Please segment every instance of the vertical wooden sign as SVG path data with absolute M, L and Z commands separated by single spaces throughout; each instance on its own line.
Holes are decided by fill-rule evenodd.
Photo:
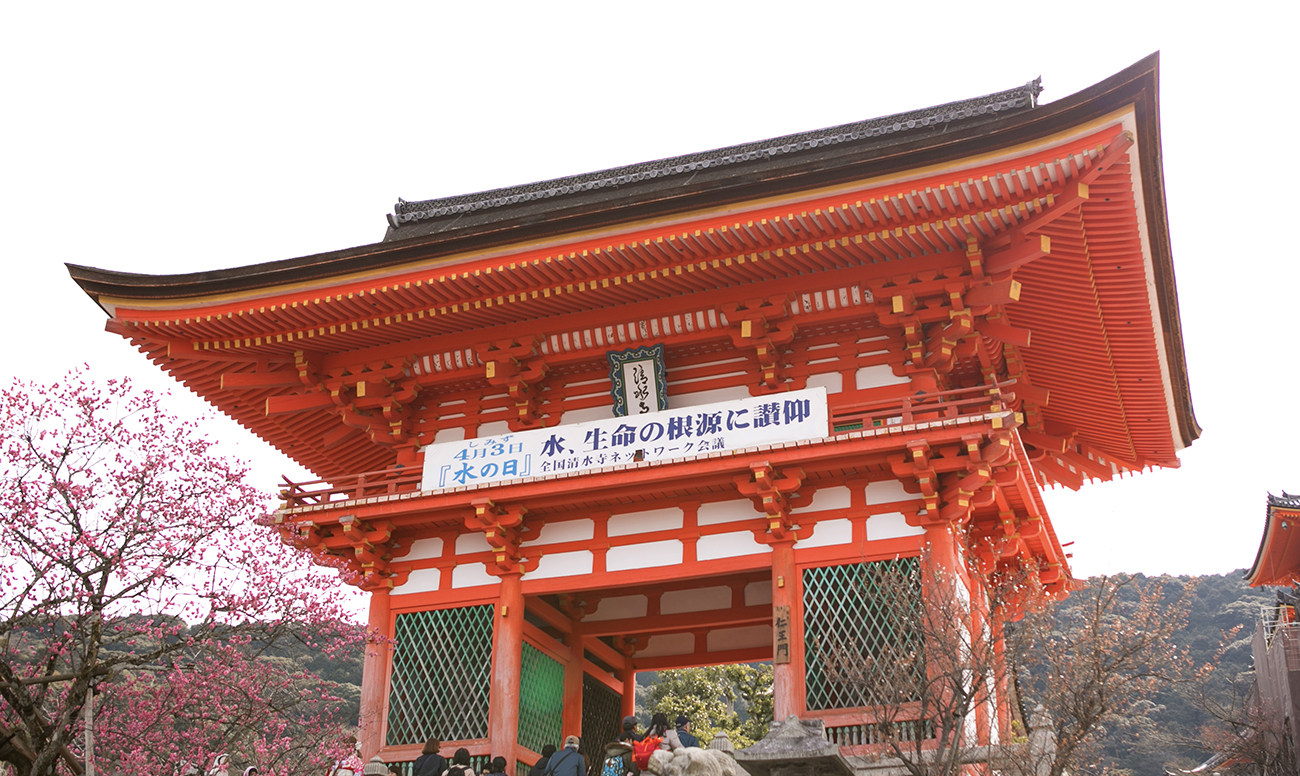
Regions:
M 773 664 L 789 663 L 791 659 L 791 634 L 790 607 L 786 605 L 773 606 L 774 639 L 773 650 Z

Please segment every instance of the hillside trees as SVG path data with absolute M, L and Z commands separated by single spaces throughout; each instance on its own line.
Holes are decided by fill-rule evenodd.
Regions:
M 1162 577 L 1148 579 L 1132 575 L 1092 577 L 1077 584 L 1066 604 L 1033 612 L 1017 625 L 1014 652 L 1023 671 L 1024 694 L 1034 703 L 1042 703 L 1054 720 L 1057 752 L 1051 768 L 1052 776 L 1105 766 L 1104 744 L 1111 743 L 1109 757 L 1133 747 L 1114 747 L 1114 739 L 1122 738 L 1131 743 L 1152 739 L 1160 692 L 1187 678 L 1192 665 L 1174 638 L 1185 625 L 1195 590 L 1194 582 Z
M 163 411 L 159 397 L 116 380 L 99 387 L 75 372 L 53 386 L 16 382 L 0 393 L 0 703 L 0 757 L 19 776 L 39 776 L 82 768 L 84 719 L 88 699 L 97 711 L 95 760 L 114 771 L 177 773 L 192 765 L 203 769 L 219 751 L 259 764 L 292 746 L 302 766 L 324 773 L 340 740 L 337 694 L 298 671 L 253 663 L 254 657 L 286 639 L 312 641 L 317 649 L 355 650 L 359 631 L 344 625 L 336 582 L 305 571 L 307 564 L 253 522 L 268 498 L 246 482 L 243 467 L 213 455 L 212 443 L 195 423 L 180 421 Z M 271 770 L 288 773 L 287 761 L 276 760 Z

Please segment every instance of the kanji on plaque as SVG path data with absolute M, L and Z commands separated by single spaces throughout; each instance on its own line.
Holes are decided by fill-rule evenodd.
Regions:
M 777 398 L 767 395 L 741 397 L 731 401 L 628 414 L 624 416 L 508 433 L 503 435 L 435 443 L 424 448 L 423 490 L 463 487 L 479 487 L 513 479 L 560 474 L 573 475 L 608 466 L 679 459 L 744 450 L 752 447 L 825 438 L 830 427 L 825 387 L 816 387 L 786 392 Z
M 773 646 L 773 664 L 787 663 L 791 662 L 791 620 L 790 607 L 786 605 L 773 606 L 774 641 Z

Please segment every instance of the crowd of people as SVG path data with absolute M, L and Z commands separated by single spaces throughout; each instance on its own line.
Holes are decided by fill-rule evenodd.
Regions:
M 577 735 L 567 735 L 559 749 L 549 743 L 543 747 L 540 759 L 530 768 L 528 776 L 640 776 L 654 750 L 675 751 L 682 748 L 699 746 L 699 741 L 690 731 L 690 721 L 685 715 L 679 715 L 671 727 L 666 714 L 656 712 L 645 730 L 641 731 L 636 717 L 631 715 L 623 718 L 619 735 L 604 746 L 602 758 L 590 764 L 580 750 L 581 741 Z M 410 776 L 476 776 L 469 751 L 463 747 L 456 750 L 449 761 L 441 755 L 441 741 L 431 738 L 424 746 L 421 755 L 413 762 Z M 506 776 L 507 760 L 499 755 L 488 759 L 479 776 Z M 396 765 L 389 769 L 389 776 L 402 776 Z

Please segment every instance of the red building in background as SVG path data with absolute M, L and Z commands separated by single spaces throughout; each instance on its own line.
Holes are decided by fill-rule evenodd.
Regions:
M 1292 769 L 1300 766 L 1296 744 L 1300 739 L 1300 618 L 1296 615 L 1300 601 L 1300 531 L 1300 497 L 1284 493 L 1280 497 L 1269 494 L 1267 498 L 1265 528 L 1257 558 L 1245 577 L 1252 587 L 1267 586 L 1291 587 L 1278 593 L 1276 603 L 1266 608 L 1252 640 L 1252 651 L 1255 675 L 1252 701 L 1255 715 L 1246 721 L 1254 724 L 1256 741 L 1243 741 L 1241 754 L 1290 753 Z M 1235 761 L 1244 758 L 1229 756 Z
M 1067 588 L 1070 568 L 1042 502 L 1041 489 L 1178 464 L 1176 453 L 1198 436 L 1185 371 L 1161 171 L 1156 59 L 1152 57 L 1074 96 L 1039 106 L 1037 84 L 894 116 L 529 185 L 397 206 L 382 242 L 325 254 L 204 273 L 148 277 L 72 265 L 71 275 L 109 315 L 108 328 L 213 405 L 318 475 L 319 482 L 287 484 L 277 529 L 370 594 L 370 626 L 394 637 L 394 649 L 367 656 L 362 704 L 364 754 L 410 760 L 427 736 L 526 763 L 573 731 L 594 751 L 631 707 L 637 670 L 773 659 L 777 715 L 821 716 L 833 741 L 858 742 L 876 715 L 859 690 L 831 676 L 817 634 L 833 629 L 876 651 L 902 636 L 873 627 L 868 591 L 871 564 L 925 557 L 960 581 L 951 591 L 981 618 L 985 581 L 997 571 L 1032 566 L 1052 591 Z M 1007 735 L 1014 713 L 1005 686 L 971 720 L 972 744 Z

